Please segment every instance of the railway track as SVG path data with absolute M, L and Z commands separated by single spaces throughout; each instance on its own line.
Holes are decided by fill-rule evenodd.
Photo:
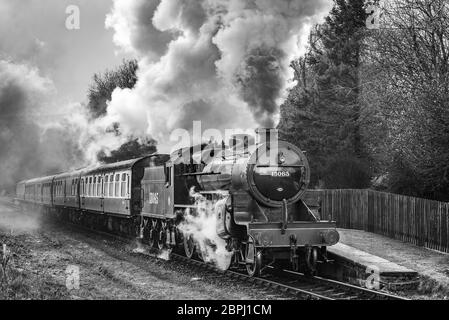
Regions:
M 197 260 L 190 259 L 182 255 L 171 253 L 172 259 L 193 265 L 197 267 L 219 272 L 232 278 L 252 283 L 264 287 L 276 289 L 289 294 L 295 295 L 299 298 L 303 298 L 321 300 L 410 300 L 399 296 L 380 291 L 372 290 L 337 281 L 320 277 L 308 277 L 300 273 L 287 270 L 273 270 L 274 272 L 267 272 L 266 276 L 256 277 L 250 277 L 244 273 L 232 270 L 220 271 L 210 264 Z
M 195 259 L 190 259 L 177 253 L 170 253 L 170 260 L 178 261 L 200 269 L 218 273 L 223 276 L 256 285 L 266 289 L 270 288 L 303 299 L 330 300 L 410 300 L 406 298 L 380 291 L 372 290 L 333 280 L 320 277 L 308 277 L 302 274 L 288 270 L 282 270 L 269 268 L 262 277 L 249 277 L 246 273 L 232 270 L 222 271 L 211 264 Z M 63 225 L 82 231 L 93 233 L 113 239 L 123 243 L 128 243 L 132 239 L 102 231 L 92 229 L 66 221 L 62 221 Z M 159 255 L 154 253 L 153 258 Z M 15 207 L 12 203 L 11 207 Z
M 264 289 L 273 289 L 300 299 L 327 300 L 410 300 L 406 298 L 380 291 L 372 290 L 341 282 L 320 277 L 308 277 L 302 274 L 288 270 L 280 270 L 272 268 L 268 269 L 265 275 L 260 277 L 250 277 L 244 272 L 229 270 L 224 271 L 220 270 L 213 265 L 196 259 L 191 259 L 177 253 L 171 252 L 169 260 L 181 262 L 202 270 L 215 273 L 235 280 L 244 281 L 250 284 L 258 286 Z M 82 226 L 67 222 L 63 223 L 79 230 L 90 232 L 116 240 L 123 243 L 128 243 L 131 239 L 102 231 L 90 229 Z M 150 254 L 151 257 L 158 258 L 158 253 Z

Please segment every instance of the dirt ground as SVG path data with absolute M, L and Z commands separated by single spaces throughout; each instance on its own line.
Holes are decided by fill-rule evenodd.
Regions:
M 383 236 L 359 230 L 339 229 L 340 235 L 340 242 L 358 249 L 380 257 L 413 270 L 420 274 L 422 279 L 417 294 L 412 297 L 416 298 L 427 298 L 449 299 L 449 254 L 436 251 L 421 247 Z
M 167 299 L 286 299 L 280 294 L 266 291 L 230 280 L 225 280 L 216 273 L 205 273 L 172 261 L 166 261 L 142 254 L 133 252 L 137 245 L 131 243 L 127 245 L 117 241 L 92 234 L 76 231 L 72 228 L 61 225 L 44 225 L 35 215 L 21 215 L 3 199 L 0 199 L 0 259 L 3 253 L 2 244 L 5 244 L 10 259 L 6 267 L 6 280 L 0 271 L 0 299 Z M 79 270 L 79 289 L 76 285 L 76 270 Z

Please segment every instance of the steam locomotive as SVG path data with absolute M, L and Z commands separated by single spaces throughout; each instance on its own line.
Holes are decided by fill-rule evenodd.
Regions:
M 205 248 L 194 232 L 187 233 L 182 227 L 189 216 L 199 215 L 198 198 L 211 205 L 206 214 L 213 215 L 216 235 L 224 244 L 227 255 L 225 267 L 244 267 L 250 276 L 258 276 L 266 266 L 291 264 L 292 269 L 314 274 L 318 261 L 326 261 L 326 247 L 336 244 L 339 238 L 335 222 L 320 220 L 318 209 L 309 207 L 303 199 L 309 182 L 310 168 L 304 153 L 292 144 L 278 139 L 276 129 L 258 129 L 254 139 L 248 135 L 235 135 L 228 145 L 211 144 L 180 149 L 171 154 L 153 154 L 137 159 L 99 166 L 21 182 L 17 183 L 16 200 L 24 209 L 40 210 L 47 215 L 53 215 L 71 222 L 112 233 L 136 237 L 141 241 L 161 250 L 169 248 L 182 250 L 188 258 L 205 258 Z M 217 243 L 209 242 L 206 249 L 217 250 Z

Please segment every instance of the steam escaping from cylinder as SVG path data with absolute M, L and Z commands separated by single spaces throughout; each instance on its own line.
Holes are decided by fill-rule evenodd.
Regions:
M 139 79 L 134 89 L 115 89 L 102 124 L 119 123 L 122 134 L 142 137 L 148 134 L 160 142 L 159 149 L 164 152 L 164 142 L 175 128 L 191 129 L 192 121 L 199 120 L 215 129 L 239 129 L 258 126 L 269 127 L 275 126 L 279 116 L 279 107 L 286 95 L 286 89 L 292 84 L 293 72 L 289 67 L 291 60 L 301 53 L 301 45 L 311 26 L 326 13 L 332 3 L 327 0 L 227 0 L 114 0 L 114 6 L 106 20 L 106 27 L 114 30 L 114 41 L 120 48 L 137 56 L 139 60 Z
M 227 244 L 225 240 L 219 237 L 217 233 L 217 227 L 219 211 L 225 204 L 227 199 L 226 197 L 227 193 L 218 191 L 217 194 L 222 196 L 214 200 L 210 200 L 201 194 L 195 191 L 194 186 L 190 190 L 190 195 L 195 201 L 195 209 L 186 208 L 185 219 L 178 227 L 185 237 L 192 236 L 197 246 L 197 251 L 199 250 L 204 261 L 212 263 L 222 270 L 228 269 L 232 258 L 232 252 L 228 251 L 226 247 Z

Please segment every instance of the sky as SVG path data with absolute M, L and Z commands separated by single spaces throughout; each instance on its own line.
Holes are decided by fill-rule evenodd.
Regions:
M 93 1 L 81 0 L 0 0 L 0 59 L 5 59 L 17 63 L 30 65 L 37 68 L 42 76 L 51 79 L 56 87 L 58 103 L 82 102 L 86 100 L 86 93 L 94 73 L 100 72 L 113 68 L 121 63 L 122 59 L 128 57 L 125 53 L 119 50 L 113 43 L 113 30 L 105 29 L 105 19 L 112 6 L 112 0 L 97 0 Z M 65 12 L 69 5 L 75 5 L 79 7 L 80 13 L 80 30 L 67 30 L 66 21 L 70 15 Z
M 111 152 L 129 140 L 154 138 L 158 143 L 158 152 L 169 152 L 181 142 L 184 146 L 211 136 L 207 129 L 214 130 L 214 138 L 229 129 L 251 130 L 259 126 L 268 127 L 275 126 L 278 119 L 280 106 L 294 82 L 290 62 L 304 51 L 310 27 L 321 20 L 332 4 L 330 0 L 151 0 L 0 0 L 0 185 L 11 185 L 18 180 L 66 170 L 96 163 L 98 152 Z M 139 65 L 138 80 L 133 89 L 115 89 L 104 116 L 92 120 L 83 104 L 87 103 L 87 93 L 94 74 L 117 68 L 125 58 L 136 58 Z M 202 132 L 190 139 L 193 123 L 199 120 L 203 123 Z M 72 8 L 79 9 L 79 28 L 72 29 L 77 12 Z M 178 131 L 188 139 L 176 140 Z M 120 127 L 120 134 L 111 129 Z

